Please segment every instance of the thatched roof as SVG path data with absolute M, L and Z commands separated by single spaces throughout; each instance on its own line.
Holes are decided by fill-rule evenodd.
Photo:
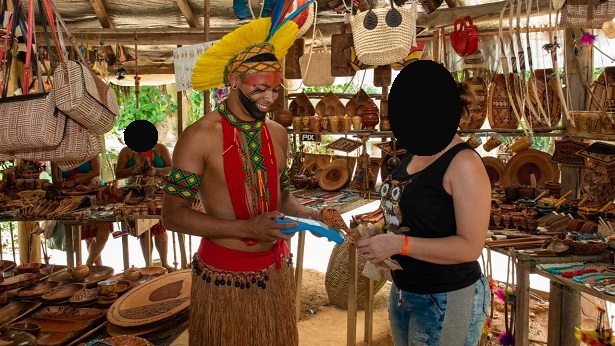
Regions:
M 209 26 L 209 39 L 214 40 L 246 22 L 238 20 L 233 11 L 231 1 L 206 0 L 202 1 L 192 0 L 55 0 L 58 10 L 76 39 L 75 45 L 94 46 L 101 46 L 111 67 L 117 62 L 116 46 L 121 46 L 121 56 L 128 74 L 134 73 L 134 48 L 136 42 L 138 49 L 138 65 L 140 74 L 173 74 L 173 50 L 179 45 L 188 45 L 207 41 L 204 27 Z M 419 5 L 419 15 L 417 25 L 424 28 L 422 35 L 431 35 L 432 31 L 445 26 L 450 32 L 454 19 L 468 15 L 482 28 L 497 28 L 497 19 L 505 2 L 496 0 L 447 0 L 440 8 L 431 14 L 426 14 Z M 341 31 L 345 18 L 344 14 L 335 14 L 326 0 L 318 0 L 317 27 L 327 36 Z M 543 10 L 547 9 L 550 0 L 540 0 L 532 2 Z M 250 0 L 254 11 L 257 16 L 262 6 L 257 0 Z M 385 6 L 389 3 L 382 2 L 375 6 Z

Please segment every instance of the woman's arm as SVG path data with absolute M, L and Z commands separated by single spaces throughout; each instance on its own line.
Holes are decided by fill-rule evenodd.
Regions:
M 172 160 L 170 152 L 166 146 L 164 144 L 158 143 L 157 146 L 159 150 L 159 153 L 165 164 L 165 166 L 161 168 L 154 168 L 155 172 L 160 175 L 167 176 L 169 173 L 171 168 L 171 164 Z
M 129 154 L 130 156 L 131 149 L 125 146 L 118 155 L 118 160 L 115 173 L 116 175 L 116 179 L 124 179 L 129 177 L 132 175 L 133 167 L 126 168 L 126 165 L 129 159 Z

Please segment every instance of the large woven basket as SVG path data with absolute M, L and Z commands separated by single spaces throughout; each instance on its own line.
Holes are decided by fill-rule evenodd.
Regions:
M 388 65 L 401 61 L 410 53 L 411 46 L 415 45 L 416 39 L 416 4 L 408 8 L 394 6 L 401 13 L 402 21 L 400 25 L 396 27 L 389 27 L 385 18 L 387 14 L 392 8 L 388 7 L 380 8 L 368 11 L 364 11 L 352 17 L 350 21 L 355 49 L 358 60 L 367 65 L 381 66 Z M 364 23 L 364 19 L 368 13 L 375 13 L 378 19 L 376 27 L 370 30 L 365 28 Z
M 349 248 L 350 244 L 347 235 L 343 243 L 335 245 L 331 254 L 329 261 L 325 278 L 325 287 L 330 303 L 344 309 L 348 308 L 348 277 L 349 255 Z M 368 291 L 369 279 L 361 274 L 365 265 L 366 261 L 362 256 L 358 256 L 358 266 L 357 297 L 357 307 L 364 310 Z M 374 282 L 374 295 L 383 287 L 386 282 L 386 277 L 383 277 L 381 280 Z

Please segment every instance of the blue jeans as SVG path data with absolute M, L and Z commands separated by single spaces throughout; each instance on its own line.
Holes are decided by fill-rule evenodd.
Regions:
M 471 346 L 476 346 L 480 338 L 490 302 L 490 292 L 487 280 L 482 274 L 480 279 L 473 285 L 456 291 L 434 294 L 419 294 L 402 291 L 393 283 L 389 299 L 389 315 L 394 345 L 399 346 L 419 345 L 424 346 L 454 346 L 458 345 Z

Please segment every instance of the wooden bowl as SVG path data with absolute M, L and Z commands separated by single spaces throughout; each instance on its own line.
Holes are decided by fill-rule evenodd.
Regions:
M 25 263 L 17 266 L 16 269 L 21 273 L 31 273 L 36 274 L 40 273 L 41 263 Z
M 26 332 L 36 336 L 40 333 L 41 327 L 40 325 L 35 323 L 29 322 L 19 322 L 11 324 L 11 329 L 22 332 Z

